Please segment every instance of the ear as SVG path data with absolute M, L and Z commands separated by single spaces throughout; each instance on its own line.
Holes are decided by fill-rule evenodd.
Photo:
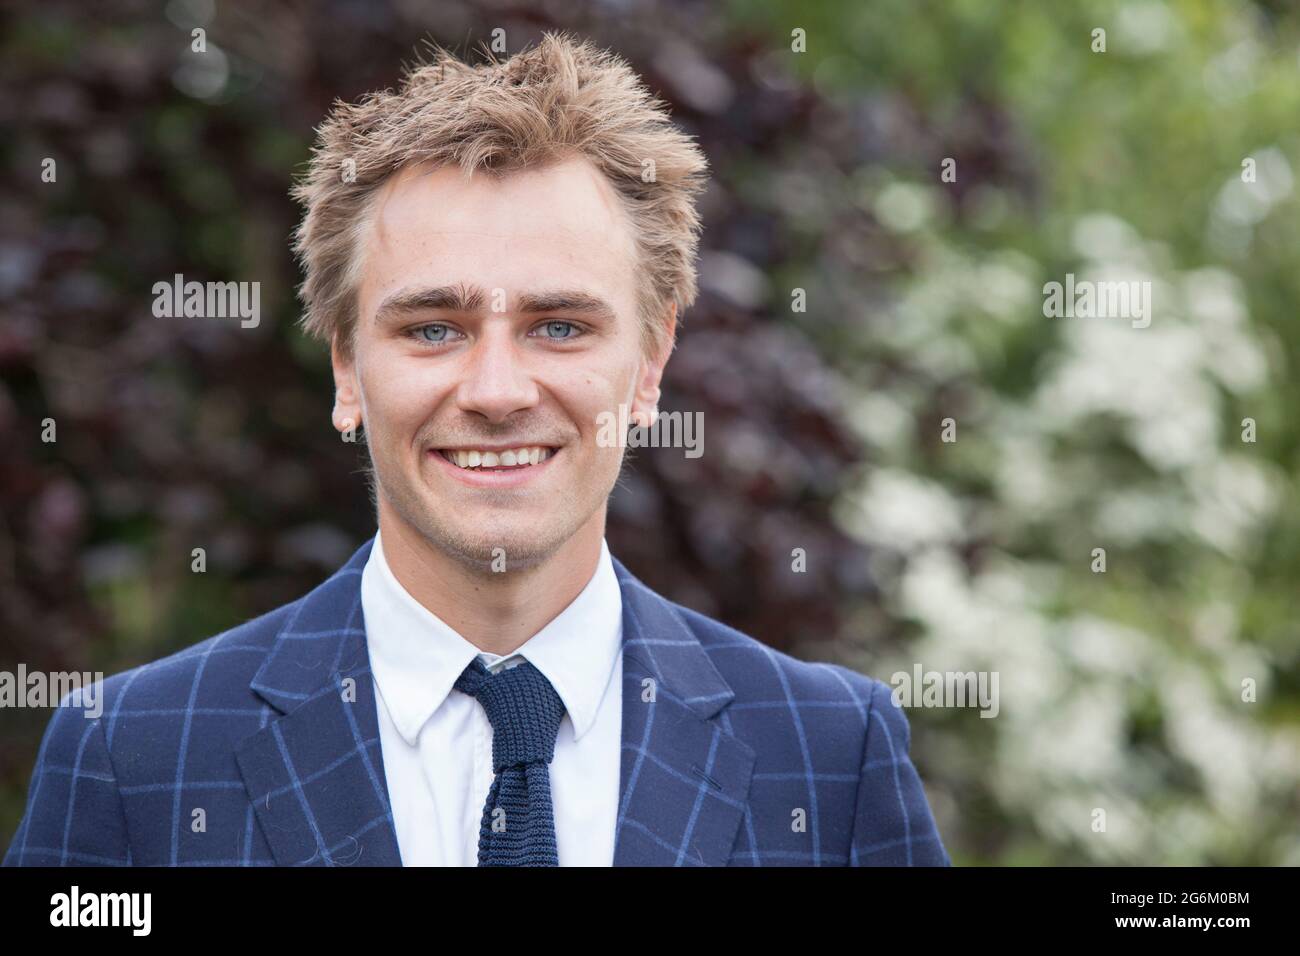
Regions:
M 658 411 L 657 407 L 661 394 L 660 383 L 664 369 L 674 347 L 675 340 L 677 305 L 673 302 L 665 319 L 666 329 L 664 344 L 657 354 L 643 357 L 641 368 L 635 387 L 631 409 L 630 420 L 637 425 L 648 428 L 653 425 Z
M 336 393 L 332 417 L 334 427 L 341 433 L 356 429 L 362 422 L 362 412 L 359 387 L 356 376 L 355 361 L 351 355 L 345 355 L 340 345 L 337 333 L 331 343 L 331 355 Z

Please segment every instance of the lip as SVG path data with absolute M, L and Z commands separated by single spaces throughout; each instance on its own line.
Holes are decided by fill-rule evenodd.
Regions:
M 500 452 L 525 447 L 539 447 L 548 448 L 555 452 L 559 446 L 549 445 L 543 442 L 519 441 L 512 443 L 493 445 L 489 443 L 475 443 L 471 445 L 459 446 L 444 446 L 434 450 L 438 451 L 455 450 L 467 450 L 471 449 L 481 451 Z
M 462 469 L 444 457 L 439 449 L 429 449 L 426 453 L 439 465 L 447 470 L 453 478 L 466 485 L 477 488 L 510 488 L 522 486 L 536 480 L 547 471 L 552 462 L 563 452 L 563 448 L 554 448 L 550 456 L 538 464 L 498 471 L 472 470 Z M 475 445 L 478 450 L 497 451 L 522 446 L 512 445 L 496 447 L 489 445 Z

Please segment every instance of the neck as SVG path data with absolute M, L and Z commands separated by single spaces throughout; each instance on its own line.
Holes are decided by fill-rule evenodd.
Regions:
M 602 508 L 554 553 L 532 567 L 500 573 L 467 566 L 439 549 L 388 507 L 380 497 L 379 524 L 384 557 L 396 579 L 413 598 L 480 650 L 504 656 L 514 652 L 571 604 L 593 578 L 600 557 L 606 517 Z

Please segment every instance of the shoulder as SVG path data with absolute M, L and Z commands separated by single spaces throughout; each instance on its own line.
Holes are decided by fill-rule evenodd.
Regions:
M 95 689 L 99 695 L 98 702 L 88 693 L 83 700 L 72 700 L 72 704 L 83 709 L 90 704 L 103 711 L 100 718 L 112 728 L 120 716 L 136 712 L 188 711 L 196 707 L 228 707 L 250 699 L 249 685 L 268 654 L 278 635 L 295 612 L 299 599 L 164 657 L 109 676 Z
M 802 660 L 764 644 L 749 635 L 696 611 L 671 602 L 674 610 L 708 653 L 711 660 L 740 696 L 747 690 L 771 691 L 777 689 L 797 700 L 829 700 L 856 704 L 865 709 L 880 690 L 889 693 L 887 685 L 869 676 L 838 664 Z
M 212 771 L 214 761 L 224 761 L 234 743 L 259 727 L 259 717 L 267 708 L 249 686 L 298 602 L 293 602 L 162 658 L 115 674 L 69 695 L 50 720 L 42 750 L 56 764 L 72 766 L 101 765 L 102 775 L 124 785 L 156 785 L 173 772 L 177 760 Z
M 872 677 L 839 664 L 802 660 L 766 645 L 751 636 L 703 614 L 672 602 L 667 602 L 699 643 L 736 696 L 730 708 L 734 712 L 754 711 L 783 716 L 809 726 L 827 727 L 836 723 L 841 731 L 830 736 L 838 738 L 850 729 L 858 747 L 872 719 L 872 711 L 883 708 L 892 711 L 889 686 Z
M 910 725 L 904 710 L 895 700 L 890 685 L 841 665 L 797 660 L 705 615 L 674 604 L 672 609 L 698 641 L 736 696 L 718 715 L 725 729 L 748 745 L 755 753 L 755 782 L 749 797 L 755 816 L 787 819 L 791 807 L 808 806 L 824 848 L 833 853 L 843 848 L 844 858 L 853 865 L 949 865 L 951 861 L 943 847 L 918 774 L 910 759 Z

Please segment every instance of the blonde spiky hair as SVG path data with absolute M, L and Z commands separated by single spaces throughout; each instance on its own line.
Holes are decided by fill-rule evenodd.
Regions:
M 679 316 L 697 297 L 695 262 L 700 226 L 694 198 L 704 187 L 707 162 L 697 145 L 671 123 L 665 103 L 652 96 L 624 59 L 565 34 L 546 33 L 538 45 L 505 59 L 471 65 L 438 47 L 432 62 L 408 70 L 398 90 L 373 93 L 354 104 L 338 101 L 320 128 L 306 175 L 291 191 L 306 213 L 295 234 L 294 249 L 303 266 L 304 329 L 350 353 L 356 317 L 356 290 L 360 271 L 359 242 L 367 224 L 371 198 L 394 172 L 415 164 L 459 165 L 467 176 L 479 169 L 494 175 L 543 166 L 574 155 L 585 157 L 608 178 L 632 222 L 639 260 L 637 297 L 643 347 L 649 355 L 671 345 L 665 317 L 674 302 Z

